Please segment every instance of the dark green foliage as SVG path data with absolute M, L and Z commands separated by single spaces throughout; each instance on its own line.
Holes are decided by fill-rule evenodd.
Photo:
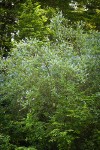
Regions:
M 74 1 L 70 0 L 54 0 L 56 1 L 50 0 L 46 0 L 48 1 L 42 0 L 38 0 L 44 8 L 44 6 L 50 6 L 54 8 L 58 8 L 62 11 L 65 16 L 69 21 L 69 22 L 73 24 L 73 23 L 78 22 L 82 20 L 82 21 L 86 22 L 86 27 L 84 28 L 88 29 L 92 29 L 99 30 L 100 32 L 100 24 L 99 26 L 100 18 L 100 1 L 98 0 L 72 0 Z
M 2 55 L 6 57 L 12 46 L 11 39 L 13 38 L 11 37 L 15 38 L 12 35 L 16 34 L 17 31 L 16 26 L 17 28 L 17 23 L 16 25 L 17 21 L 18 11 L 22 2 L 22 0 L 1 0 L 0 3 L 0 8 L 1 6 L 0 13 L 0 37 L 1 35 L 0 40 L 0 45 L 1 43 L 0 49 L 1 47 L 0 55 Z

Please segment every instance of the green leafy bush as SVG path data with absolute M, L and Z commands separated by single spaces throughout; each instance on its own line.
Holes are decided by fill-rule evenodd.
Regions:
M 79 149 L 81 150 L 86 149 L 90 150 L 94 149 L 98 149 L 99 145 L 99 109 L 99 64 L 99 52 L 100 44 L 99 40 L 100 34 L 97 32 L 93 32 L 87 33 L 83 30 L 80 24 L 75 30 L 67 25 L 66 19 L 60 13 L 55 16 L 52 19 L 49 27 L 52 32 L 50 36 L 45 38 L 45 41 L 34 39 L 22 41 L 20 43 L 16 43 L 14 48 L 11 53 L 11 56 L 5 60 L 1 60 L 1 68 L 2 72 L 1 77 L 2 84 L 1 85 L 2 88 L 1 93 L 1 107 L 4 111 L 6 102 L 9 102 L 7 107 L 9 108 L 3 116 L 5 120 L 6 114 L 9 122 L 13 122 L 13 128 L 17 123 L 17 129 L 16 127 L 12 134 L 9 133 L 12 140 L 14 136 L 16 138 L 10 142 L 20 148 L 16 149 L 31 149 L 31 147 L 35 147 L 38 150 L 54 150 L 52 149 L 61 150 L 75 150 Z M 2 126 L 3 130 L 6 128 Z M 8 132 L 10 127 L 8 126 Z M 17 130 L 17 135 L 15 131 L 15 130 Z M 13 141 L 17 139 L 17 142 Z
M 7 149 L 5 150 L 10 150 L 14 148 L 13 144 L 12 146 L 10 142 L 10 137 L 6 135 L 0 134 L 0 149 L 2 150 Z

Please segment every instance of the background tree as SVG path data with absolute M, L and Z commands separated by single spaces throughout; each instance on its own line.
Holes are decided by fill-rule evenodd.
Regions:
M 27 37 L 37 37 L 42 39 L 46 34 L 50 34 L 50 32 L 47 26 L 47 25 L 50 21 L 51 16 L 55 13 L 56 9 L 58 8 L 62 11 L 65 16 L 69 21 L 69 23 L 73 24 L 74 23 L 79 22 L 82 20 L 87 23 L 86 24 L 86 29 L 93 29 L 100 30 L 99 21 L 100 23 L 100 4 L 99 0 L 95 0 L 83 1 L 85 0 L 78 1 L 80 0 L 73 1 L 69 0 L 65 1 L 57 0 L 55 1 L 49 0 L 45 2 L 44 0 L 38 0 L 38 4 L 37 1 L 31 0 L 27 0 L 23 1 L 19 0 L 13 1 L 15 0 L 1 0 L 0 2 L 1 6 L 0 13 L 1 24 L 0 22 L 1 28 L 0 30 L 1 34 L 0 42 L 1 44 L 1 50 L 0 55 L 7 56 L 12 46 L 12 44 L 11 40 L 21 40 L 26 38 Z
M 18 32 L 19 30 L 18 37 L 19 41 L 20 39 L 31 38 L 38 38 L 43 39 L 48 33 L 49 35 L 49 30 L 47 26 L 47 25 L 50 21 L 50 19 L 53 13 L 55 13 L 55 12 L 52 8 L 50 9 L 51 8 L 46 9 L 48 8 L 43 9 L 39 3 L 35 2 L 32 0 L 28 0 L 22 5 L 20 15 L 19 13 L 18 28 Z
M 32 0 L 27 0 L 23 1 L 17 0 L 16 1 L 12 0 L 2 0 L 1 2 L 0 0 L 1 7 L 0 11 L 0 15 L 1 23 L 0 22 L 1 28 L 0 30 L 1 34 L 0 42 L 1 44 L 1 48 L 0 55 L 2 55 L 6 57 L 8 54 L 8 53 L 12 47 L 12 40 L 16 40 L 18 41 L 26 38 L 27 37 L 39 37 L 44 38 L 42 37 L 46 35 L 44 34 L 48 34 L 48 30 L 46 27 L 46 23 L 51 16 L 53 12 L 52 11 L 53 9 L 49 10 L 51 9 L 46 10 L 42 9 L 40 5 Z
M 62 11 L 65 16 L 69 21 L 69 22 L 73 23 L 74 22 L 78 22 L 82 20 L 83 21 L 87 23 L 86 28 L 89 29 L 95 29 L 100 31 L 100 24 L 99 26 L 100 18 L 100 1 L 98 0 L 72 0 L 74 1 L 70 0 L 65 1 L 63 0 L 58 0 L 52 1 L 54 0 L 49 0 L 45 2 L 45 0 L 39 0 L 37 1 L 41 2 L 42 7 L 50 6 L 54 8 L 58 8 Z
M 14 35 L 15 35 L 17 31 L 17 20 L 19 8 L 21 4 L 24 1 L 16 0 L 17 1 L 13 0 L 1 0 L 0 3 L 1 8 L 0 11 L 0 34 L 1 38 L 0 36 L 1 49 L 0 54 L 6 56 L 7 56 L 7 54 L 10 50 L 12 46 L 11 41 L 12 38 L 14 38 L 13 34 Z

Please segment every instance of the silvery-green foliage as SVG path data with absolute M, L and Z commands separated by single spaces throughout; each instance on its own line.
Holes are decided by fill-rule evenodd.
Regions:
M 51 84 L 50 87 L 52 91 L 53 86 L 56 88 L 54 84 L 58 79 L 61 83 L 63 79 L 67 84 L 67 77 L 69 82 L 71 79 L 72 81 L 71 77 L 72 75 L 73 80 L 81 80 L 82 83 L 82 80 L 82 70 L 82 64 L 81 57 L 75 54 L 74 55 L 74 51 L 73 47 L 64 42 L 60 44 L 56 42 L 52 44 L 51 44 L 49 40 L 46 42 L 42 42 L 38 40 L 34 39 L 35 40 L 28 40 L 24 42 L 20 42 L 12 52 L 10 57 L 5 60 L 2 61 L 3 65 L 7 68 L 5 80 L 5 87 L 7 91 L 6 97 L 10 97 L 11 100 L 12 95 L 14 96 L 16 100 L 20 102 L 24 102 L 24 104 L 29 101 L 30 98 L 36 99 L 39 93 L 39 85 L 41 85 L 45 83 Z

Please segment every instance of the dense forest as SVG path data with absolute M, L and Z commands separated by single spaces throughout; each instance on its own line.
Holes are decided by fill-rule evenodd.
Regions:
M 0 150 L 100 150 L 100 1 L 98 0 L 42 0 L 0 0 L 1 9 L 0 10 Z

